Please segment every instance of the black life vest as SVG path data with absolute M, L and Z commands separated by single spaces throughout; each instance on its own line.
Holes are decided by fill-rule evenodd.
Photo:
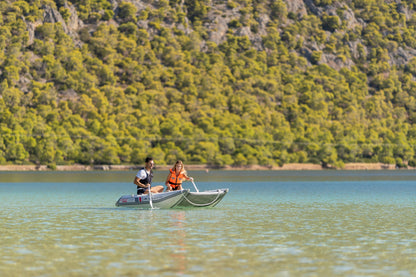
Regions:
M 153 172 L 151 170 L 149 175 L 144 167 L 140 170 L 144 170 L 146 174 L 146 178 L 142 179 L 140 179 L 140 183 L 147 185 L 147 184 L 151 184 L 153 176 Z M 137 187 L 137 194 L 143 194 L 147 189 L 148 188 Z
M 146 174 L 146 178 L 142 179 L 140 179 L 140 182 L 143 184 L 148 185 L 146 184 L 151 184 L 153 176 L 153 172 L 151 170 L 149 175 L 144 167 L 141 169 L 144 170 Z

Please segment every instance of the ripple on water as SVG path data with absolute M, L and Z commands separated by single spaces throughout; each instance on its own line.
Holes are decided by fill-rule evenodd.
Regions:
M 114 184 L 99 184 L 93 193 L 80 191 L 71 195 L 66 184 L 66 194 L 49 191 L 48 197 L 18 195 L 28 204 L 24 208 L 9 201 L 0 212 L 0 225 L 2 237 L 0 251 L 1 256 L 0 271 L 8 276 L 13 272 L 17 276 L 84 276 L 86 271 L 89 276 L 173 276 L 203 276 L 213 274 L 217 276 L 416 276 L 416 228 L 414 205 L 409 199 L 415 195 L 411 186 L 407 187 L 407 195 L 402 197 L 395 192 L 392 200 L 378 192 L 377 201 L 370 198 L 374 184 L 362 190 L 355 184 L 350 184 L 356 192 L 348 191 L 349 183 L 344 183 L 336 188 L 337 184 L 307 184 L 297 182 L 277 183 L 260 183 L 254 184 L 263 188 L 264 193 L 250 190 L 234 185 L 234 194 L 227 195 L 223 202 L 213 209 L 187 210 L 153 210 L 115 209 L 113 205 L 120 192 L 111 189 Z

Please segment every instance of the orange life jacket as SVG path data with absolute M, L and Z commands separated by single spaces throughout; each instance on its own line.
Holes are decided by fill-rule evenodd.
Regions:
M 176 174 L 176 170 L 174 170 L 170 169 L 171 176 L 168 182 L 169 182 L 170 185 L 174 190 L 178 188 L 186 178 L 184 174 L 180 173 L 177 176 Z

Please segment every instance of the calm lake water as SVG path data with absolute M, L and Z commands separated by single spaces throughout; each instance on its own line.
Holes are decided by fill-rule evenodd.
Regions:
M 143 210 L 114 207 L 115 202 L 120 195 L 134 193 L 135 187 L 132 183 L 135 172 L 0 172 L 0 276 L 233 276 L 416 276 L 416 171 L 232 171 L 189 172 L 195 179 L 199 189 L 230 188 L 229 194 L 214 208 L 178 210 Z M 155 185 L 162 185 L 168 172 L 155 171 Z M 192 184 L 186 183 L 185 187 L 192 189 Z

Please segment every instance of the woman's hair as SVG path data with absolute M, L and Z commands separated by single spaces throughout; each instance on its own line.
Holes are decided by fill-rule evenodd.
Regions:
M 174 172 L 176 169 L 176 165 L 178 164 L 182 165 L 181 166 L 180 174 L 181 173 L 186 175 L 187 173 L 184 166 L 183 162 L 181 160 L 177 160 L 172 169 Z

